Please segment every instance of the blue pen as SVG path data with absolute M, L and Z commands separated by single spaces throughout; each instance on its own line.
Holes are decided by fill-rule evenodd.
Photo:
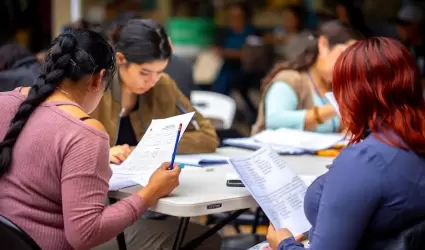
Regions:
M 181 134 L 182 124 L 179 124 L 179 127 L 177 132 L 177 136 L 172 157 L 169 168 L 171 170 L 173 169 L 175 158 L 177 151 L 180 135 Z

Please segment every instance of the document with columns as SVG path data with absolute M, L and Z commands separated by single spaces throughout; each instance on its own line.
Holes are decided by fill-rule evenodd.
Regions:
M 276 229 L 287 228 L 295 235 L 299 235 L 308 231 L 312 227 L 304 215 L 304 198 L 307 188 L 307 186 L 300 177 L 296 175 L 279 155 L 270 148 L 263 148 L 246 157 L 229 159 L 229 162 L 236 170 L 244 184 L 265 213 L 273 225 Z

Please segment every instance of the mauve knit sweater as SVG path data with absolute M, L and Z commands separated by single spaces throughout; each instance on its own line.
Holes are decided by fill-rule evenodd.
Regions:
M 13 161 L 9 172 L 0 178 L 0 214 L 8 218 L 32 237 L 43 250 L 90 249 L 111 239 L 137 220 L 146 208 L 143 200 L 136 194 L 109 206 L 105 206 L 108 190 L 108 182 L 112 174 L 109 164 L 109 140 L 107 134 L 100 131 L 71 116 L 56 106 L 67 102 L 50 102 L 41 104 L 32 114 L 17 140 L 13 153 Z M 3 139 L 10 123 L 20 104 L 26 97 L 16 90 L 11 92 L 0 93 L 0 140 Z

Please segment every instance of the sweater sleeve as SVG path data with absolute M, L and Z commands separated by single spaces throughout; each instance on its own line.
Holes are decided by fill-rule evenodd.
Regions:
M 285 82 L 281 81 L 277 81 L 272 84 L 265 97 L 265 118 L 266 128 L 269 129 L 290 128 L 293 129 L 304 130 L 304 123 L 307 111 L 305 110 L 297 110 L 298 103 L 299 101 L 295 92 L 294 89 Z
M 105 206 L 105 202 L 107 198 L 110 177 L 112 172 L 109 166 L 109 145 L 107 137 L 103 138 L 98 135 L 92 134 L 89 136 L 78 136 L 79 138 L 69 146 L 62 164 L 61 184 L 62 192 L 62 201 L 65 235 L 67 240 L 72 247 L 76 249 L 90 249 L 111 239 L 135 222 L 146 208 L 145 203 L 137 194 L 133 195 L 114 204 L 109 206 Z

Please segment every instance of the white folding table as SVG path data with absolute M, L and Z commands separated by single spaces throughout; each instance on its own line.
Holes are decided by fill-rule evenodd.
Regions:
M 218 165 L 213 167 L 186 167 L 182 170 L 180 178 L 180 185 L 172 192 L 170 196 L 160 199 L 155 207 L 149 210 L 168 215 L 182 217 L 173 249 L 192 249 L 204 240 L 212 235 L 247 210 L 258 206 L 246 188 L 226 187 L 227 174 L 235 171 L 228 165 Z M 299 175 L 310 175 L 319 176 L 327 171 L 326 166 L 332 163 L 333 158 L 313 156 L 311 155 L 299 155 L 295 156 L 282 156 L 289 166 Z M 183 240 L 190 217 L 194 217 L 230 211 L 236 211 L 227 218 L 217 224 L 203 235 L 182 247 Z M 216 155 L 232 157 L 245 156 L 253 151 L 229 147 L 224 147 L 217 150 Z M 141 186 L 135 186 L 115 191 L 109 192 L 109 196 L 113 201 L 127 197 L 140 190 Z M 122 234 L 118 238 L 120 250 L 126 249 L 124 235 Z

